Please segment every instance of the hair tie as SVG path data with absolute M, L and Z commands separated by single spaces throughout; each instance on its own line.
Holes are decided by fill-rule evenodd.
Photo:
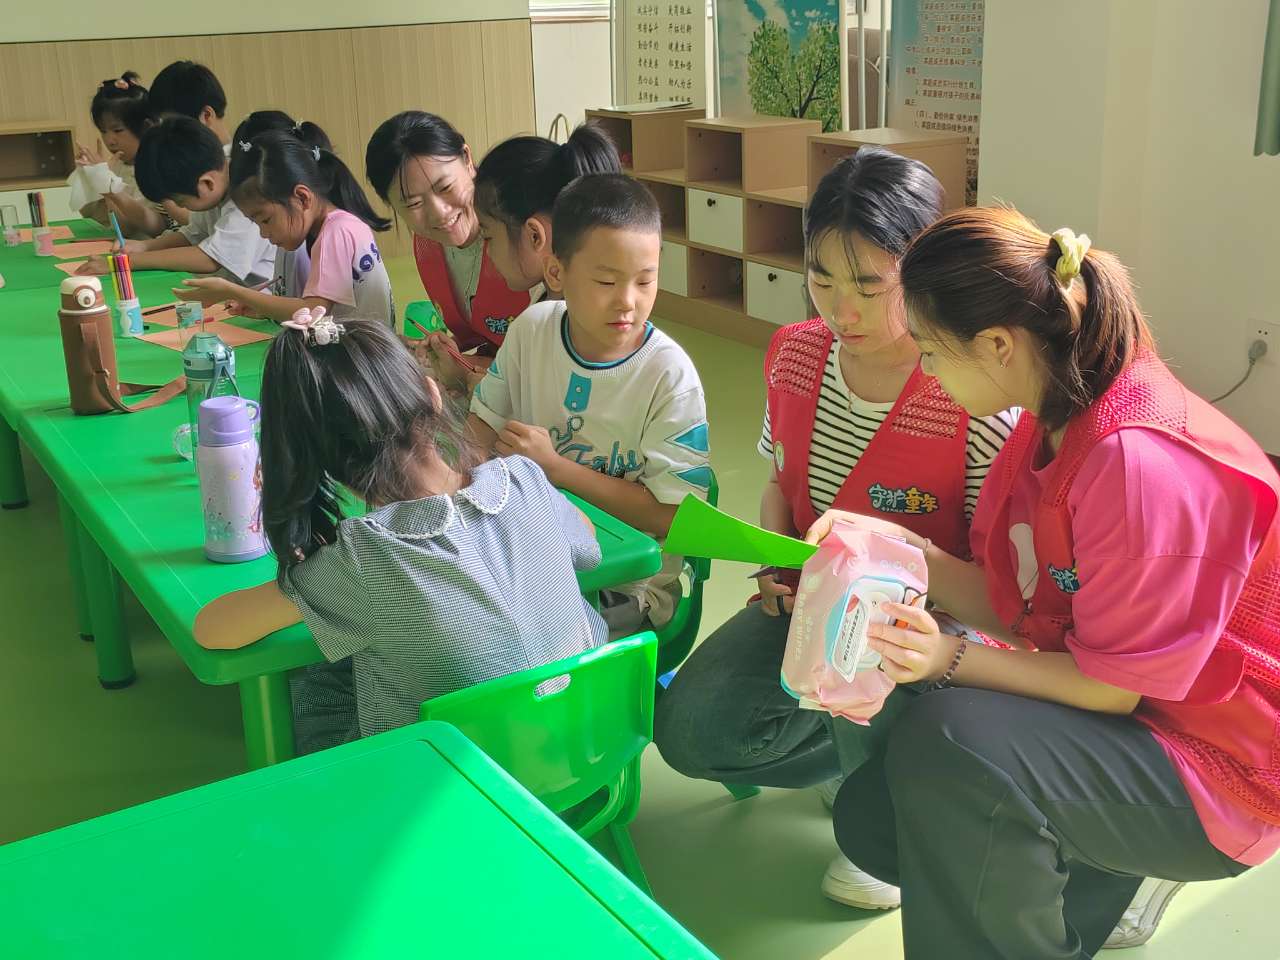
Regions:
M 247 153 L 252 149 L 252 145 L 249 141 L 241 140 L 238 143 L 238 144 L 242 152 Z
M 332 318 L 326 316 L 326 310 L 322 305 L 309 309 L 304 307 L 295 312 L 290 319 L 282 323 L 283 327 L 300 332 L 304 337 L 306 344 L 310 347 L 331 345 L 338 342 L 347 329 L 344 325 L 336 323 Z
M 321 152 L 319 146 L 313 146 L 312 150 L 312 154 L 315 161 L 319 163 Z
M 1068 287 L 1074 279 L 1080 275 L 1082 264 L 1091 246 L 1091 241 L 1087 234 L 1076 235 L 1069 227 L 1056 230 L 1051 237 L 1056 243 L 1060 252 L 1054 271 L 1059 283 L 1064 287 Z

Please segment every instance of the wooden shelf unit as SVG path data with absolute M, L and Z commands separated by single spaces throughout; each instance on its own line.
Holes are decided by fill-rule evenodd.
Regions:
M 601 127 L 613 140 L 622 158 L 625 170 L 637 176 L 649 172 L 682 168 L 684 164 L 684 126 L 686 121 L 705 118 L 706 109 L 689 107 L 639 112 L 625 112 L 605 108 L 586 110 L 586 117 Z
M 950 210 L 965 206 L 966 188 L 966 137 L 958 134 L 940 134 L 893 128 L 875 128 L 866 130 L 837 132 L 811 137 L 808 146 L 807 196 L 811 196 L 822 176 L 844 157 L 854 153 L 862 146 L 881 146 L 901 155 L 918 160 L 929 166 L 945 190 L 944 209 Z
M 588 115 L 616 125 L 605 129 L 629 146 L 636 161 L 634 175 L 651 189 L 663 214 L 663 238 L 655 316 L 687 324 L 723 337 L 765 346 L 779 326 L 814 316 L 805 285 L 803 214 L 814 185 L 841 158 L 868 144 L 877 144 L 928 163 L 945 187 L 952 207 L 964 197 L 965 141 L 962 136 L 941 136 L 898 130 L 874 130 L 823 134 L 816 121 L 763 117 L 681 118 L 682 134 L 673 134 L 671 124 L 645 126 L 632 115 L 589 110 Z M 664 152 L 651 148 L 649 138 L 663 137 Z
M 67 179 L 75 168 L 75 145 L 74 126 L 68 121 L 26 121 L 0 124 L 0 190 L 34 190 L 65 185 Z

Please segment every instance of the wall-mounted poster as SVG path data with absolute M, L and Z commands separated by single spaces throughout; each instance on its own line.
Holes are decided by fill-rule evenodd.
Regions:
M 615 103 L 633 105 L 684 101 L 695 107 L 706 107 L 706 0 L 615 0 L 612 8 L 615 57 Z
M 968 137 L 967 164 L 967 204 L 976 201 L 985 0 L 894 0 L 892 23 L 890 95 L 888 118 L 890 127 L 945 133 L 962 133 Z
M 826 132 L 846 128 L 847 72 L 844 68 L 845 6 L 843 0 L 716 0 L 716 29 L 720 115 L 728 116 L 758 114 L 820 119 Z

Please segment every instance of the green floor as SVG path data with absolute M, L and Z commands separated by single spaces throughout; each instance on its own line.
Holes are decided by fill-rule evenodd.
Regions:
M 96 683 L 92 647 L 77 639 L 52 488 L 38 468 L 28 460 L 32 507 L 0 514 L 0 653 L 9 667 L 0 676 L 0 705 L 10 731 L 0 749 L 0 844 L 234 774 L 244 768 L 236 688 L 212 688 L 197 684 L 132 597 L 126 606 L 139 680 L 128 690 L 107 693 Z M 645 759 L 644 799 L 633 832 L 657 897 L 670 912 L 726 960 L 891 960 L 901 957 L 897 914 L 867 914 L 830 904 L 817 891 L 824 867 L 835 851 L 828 817 L 813 792 L 770 791 L 735 805 L 717 785 L 686 780 L 672 772 L 651 748 Z M 1152 945 L 1112 956 L 1169 960 L 1199 960 L 1213 953 L 1236 960 L 1278 960 L 1280 938 L 1265 932 L 1280 889 L 1280 864 L 1272 864 L 1232 881 L 1194 885 L 1174 901 Z M 754 517 L 766 465 L 753 453 L 761 402 L 760 351 L 673 325 L 666 328 L 684 344 L 700 370 L 707 391 L 715 462 L 726 510 Z M 718 564 L 708 589 L 706 625 L 725 619 L 747 596 L 746 565 Z M 421 295 L 410 265 L 396 260 L 391 269 L 400 304 Z

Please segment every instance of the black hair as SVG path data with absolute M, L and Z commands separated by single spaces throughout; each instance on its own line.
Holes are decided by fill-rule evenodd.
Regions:
M 465 138 L 446 120 L 433 114 L 421 111 L 404 111 L 386 120 L 375 130 L 368 143 L 365 158 L 367 178 L 381 199 L 388 203 L 391 185 L 402 173 L 405 163 L 413 157 L 462 158 L 466 149 Z
M 90 109 L 92 121 L 99 130 L 103 129 L 105 116 L 109 115 L 117 118 L 124 127 L 140 138 L 149 124 L 150 114 L 147 88 L 141 85 L 139 75 L 133 71 L 126 71 L 120 77 L 104 80 L 92 98 Z
M 188 60 L 181 60 L 170 64 L 160 71 L 153 80 L 150 92 L 153 113 L 157 115 L 178 114 L 198 119 L 205 106 L 211 107 L 218 118 L 224 117 L 227 105 L 226 95 L 215 74 L 205 65 Z
M 197 120 L 184 116 L 168 116 L 144 132 L 134 163 L 134 170 L 139 188 L 147 199 L 158 203 L 178 195 L 195 196 L 200 176 L 226 167 L 226 157 L 222 145 L 215 134 Z
M 370 320 L 345 320 L 339 341 L 323 346 L 309 346 L 302 334 L 285 329 L 272 343 L 264 363 L 261 393 L 262 513 L 265 533 L 278 562 L 278 579 L 283 582 L 286 569 L 313 553 L 321 545 L 335 542 L 341 514 L 339 484 L 375 505 L 421 498 L 422 493 L 414 483 L 416 464 L 432 449 L 465 477 L 480 460 L 465 438 L 460 417 L 434 395 L 411 353 L 384 323 Z
M 478 167 L 475 183 L 475 205 L 478 211 L 505 223 L 513 236 L 533 215 L 550 213 L 560 192 L 575 179 L 583 175 L 623 172 L 615 144 L 602 129 L 590 122 L 575 128 L 565 145 L 535 135 L 510 138 L 490 150 Z
M 555 257 L 566 264 L 580 248 L 591 229 L 601 227 L 657 233 L 661 233 L 661 214 L 656 200 L 645 185 L 623 174 L 593 174 L 578 178 L 563 189 L 554 206 L 552 224 L 552 246 Z
M 332 151 L 332 144 L 326 132 L 316 124 L 304 121 L 300 123 L 284 111 L 276 110 L 259 110 L 251 113 L 237 126 L 233 139 L 233 154 L 240 145 L 251 141 L 260 134 L 270 131 L 283 131 L 291 134 L 307 145 Z
M 337 207 L 358 217 L 377 232 L 390 229 L 390 221 L 376 213 L 355 177 L 338 156 L 326 147 L 310 146 L 288 131 L 272 130 L 258 135 L 250 141 L 233 141 L 230 169 L 230 180 L 233 196 L 239 197 L 252 192 L 271 202 L 290 207 L 295 187 L 305 185 L 317 194 L 325 197 Z
M 804 240 L 806 257 L 810 265 L 824 236 L 833 231 L 842 237 L 851 265 L 855 260 L 851 237 L 856 233 L 874 246 L 896 257 L 901 257 L 914 237 L 940 217 L 944 200 L 944 189 L 926 164 L 877 146 L 862 146 L 853 154 L 842 159 L 821 178 L 804 212 Z

